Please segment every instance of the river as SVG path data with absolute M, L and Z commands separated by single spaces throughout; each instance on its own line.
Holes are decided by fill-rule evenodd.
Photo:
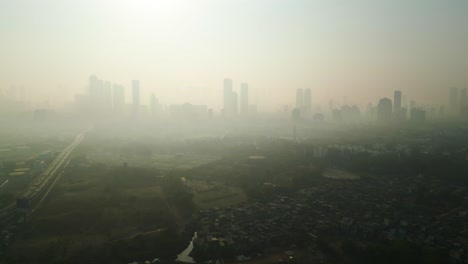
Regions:
M 196 263 L 193 259 L 193 258 L 189 256 L 193 249 L 193 242 L 196 237 L 197 239 L 197 232 L 195 232 L 189 244 L 181 253 L 177 255 L 177 257 L 176 261 L 182 262 L 185 263 Z M 151 263 L 155 263 L 159 262 L 159 258 L 155 258 Z M 132 262 L 129 264 L 147 263 L 149 262 L 138 262 L 134 261 L 136 262 Z
M 193 242 L 196 237 L 197 239 L 197 232 L 195 232 L 187 248 L 177 255 L 177 259 L 176 260 L 181 262 L 188 263 L 195 263 L 195 262 L 192 257 L 189 256 L 193 249 Z

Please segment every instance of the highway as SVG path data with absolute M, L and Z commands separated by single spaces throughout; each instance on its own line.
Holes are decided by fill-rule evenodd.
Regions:
M 85 135 L 91 128 L 90 128 L 78 134 L 73 142 L 69 145 L 61 152 L 57 156 L 41 174 L 38 178 L 33 181 L 23 195 L 20 196 L 23 201 L 26 201 L 27 206 L 18 208 L 16 203 L 2 209 L 0 212 L 0 225 L 5 226 L 12 223 L 16 218 L 19 212 L 27 216 L 37 211 L 37 210 L 57 183 L 63 173 L 64 168 L 68 165 L 71 153 L 82 141 Z

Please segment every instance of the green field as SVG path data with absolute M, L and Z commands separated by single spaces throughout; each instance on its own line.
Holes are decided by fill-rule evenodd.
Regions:
M 174 255 L 184 247 L 184 239 L 180 237 L 177 228 L 179 217 L 175 215 L 178 209 L 166 201 L 161 185 L 161 176 L 156 172 L 148 169 L 126 168 L 110 168 L 103 166 L 85 168 L 76 168 L 65 174 L 38 213 L 32 216 L 22 228 L 9 252 L 9 261 L 14 263 L 48 263 L 121 263 Z
M 220 207 L 219 208 L 231 206 L 248 200 L 244 192 L 239 188 L 230 186 L 226 186 L 219 184 L 208 185 L 205 180 L 194 180 L 189 182 L 190 185 L 194 193 L 194 198 L 193 200 L 197 207 L 204 209 L 216 207 Z
M 327 169 L 323 174 L 324 177 L 332 179 L 340 179 L 353 180 L 360 179 L 360 176 L 358 175 L 347 171 L 334 169 Z

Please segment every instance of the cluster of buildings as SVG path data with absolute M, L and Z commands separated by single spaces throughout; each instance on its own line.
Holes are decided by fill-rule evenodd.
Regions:
M 147 112 L 146 106 L 140 104 L 140 84 L 139 80 L 132 80 L 132 99 L 131 104 L 126 104 L 125 91 L 124 86 L 99 79 L 97 76 L 93 75 L 89 77 L 88 87 L 89 91 L 85 94 L 79 94 L 75 96 L 75 104 L 79 112 L 86 115 L 97 117 L 102 117 L 130 115 L 134 117 L 138 116 L 140 112 Z
M 453 87 L 449 89 L 449 95 L 447 103 L 436 105 L 417 106 L 416 102 L 412 100 L 407 104 L 403 93 L 398 90 L 394 91 L 392 99 L 386 97 L 379 100 L 376 106 L 369 102 L 366 109 L 361 109 L 355 105 L 344 104 L 337 108 L 331 99 L 327 112 L 312 107 L 312 92 L 310 88 L 304 89 L 300 88 L 296 90 L 295 103 L 294 107 L 284 106 L 283 110 L 285 117 L 292 116 L 295 121 L 313 120 L 318 121 L 328 120 L 337 122 L 354 123 L 365 121 L 378 121 L 382 124 L 389 123 L 402 123 L 408 121 L 418 124 L 424 123 L 426 120 L 468 118 L 468 101 L 467 88 L 460 89 Z M 143 117 L 153 117 L 158 116 L 165 111 L 170 118 L 189 120 L 193 117 L 192 111 L 196 112 L 197 119 L 206 118 L 212 118 L 215 114 L 211 108 L 205 105 L 177 104 L 163 107 L 153 93 L 149 98 L 141 96 L 140 80 L 132 80 L 130 96 L 126 94 L 124 86 L 110 81 L 103 80 L 92 74 L 88 81 L 88 91 L 83 94 L 76 94 L 74 104 L 75 110 L 83 116 L 96 119 L 102 119 L 112 117 L 128 117 L 132 119 Z M 249 84 L 241 83 L 238 90 L 234 89 L 233 80 L 227 77 L 223 82 L 223 95 L 220 116 L 227 118 L 248 116 L 257 112 L 256 105 L 249 103 Z M 8 109 L 18 109 L 19 105 L 25 104 L 25 89 L 13 87 L 5 93 L 0 93 L 0 112 L 4 112 Z M 34 113 L 35 119 L 41 121 L 54 114 L 46 105 Z M 147 104 L 141 102 L 148 100 Z
M 449 99 L 447 104 L 449 111 L 442 105 L 437 105 L 417 106 L 415 101 L 413 100 L 407 105 L 401 90 L 394 91 L 393 96 L 393 100 L 386 97 L 379 100 L 376 107 L 371 103 L 368 104 L 365 113 L 362 113 L 358 106 L 345 104 L 340 107 L 336 108 L 333 102 L 330 100 L 328 118 L 336 122 L 343 122 L 352 123 L 361 122 L 365 120 L 370 121 L 376 120 L 382 124 L 410 122 L 416 124 L 421 124 L 429 120 L 449 118 L 450 119 L 457 118 L 468 119 L 468 102 L 467 89 L 449 88 Z M 312 120 L 323 121 L 325 114 L 320 111 L 314 114 L 311 107 L 311 89 L 297 89 L 296 94 L 296 104 L 291 113 L 294 121 Z
M 393 104 L 391 99 L 385 98 L 380 99 L 377 108 L 377 120 L 382 123 L 401 122 L 407 121 L 408 117 L 408 110 L 406 107 L 402 107 L 402 92 L 397 90 L 398 91 L 394 91 Z M 426 120 L 426 111 L 422 108 L 417 108 L 414 100 L 410 102 L 409 116 L 409 120 L 415 123 L 424 123 Z M 443 109 L 440 110 L 443 111 Z
M 247 83 L 240 83 L 240 101 L 238 94 L 233 89 L 233 83 L 232 79 L 225 78 L 223 82 L 223 102 L 222 117 L 229 118 L 237 116 L 239 114 L 245 117 L 249 113 L 256 112 L 256 108 L 255 105 L 249 105 L 249 88 Z
M 416 123 L 418 124 L 423 123 L 428 119 L 443 118 L 447 118 L 451 119 L 456 118 L 468 119 L 468 103 L 467 88 L 460 89 L 460 93 L 457 88 L 453 87 L 449 89 L 449 99 L 447 104 L 449 112 L 444 106 L 438 106 L 420 107 L 416 106 L 416 102 L 412 100 L 409 105 L 409 109 L 402 105 L 402 91 L 394 91 L 393 101 L 388 98 L 384 98 L 380 99 L 377 108 L 377 120 L 382 123 L 397 122 L 403 122 L 409 119 L 412 123 Z
M 149 100 L 149 106 L 142 103 L 140 84 L 140 80 L 132 80 L 131 85 L 131 99 L 127 100 L 124 86 L 99 79 L 97 76 L 94 75 L 89 78 L 88 88 L 89 87 L 88 93 L 75 95 L 75 104 L 78 112 L 85 116 L 99 119 L 113 117 L 118 118 L 127 117 L 131 119 L 137 119 L 147 117 L 153 117 L 158 116 L 162 113 L 163 108 L 153 92 Z M 183 104 L 174 104 L 168 107 L 167 111 L 171 118 L 186 120 L 191 120 L 206 119 L 212 117 L 213 113 L 213 109 L 208 109 L 207 105 L 193 105 L 189 103 Z
M 427 206 L 418 205 L 417 200 L 418 195 L 426 195 L 426 199 L 439 199 L 445 195 L 459 198 L 468 197 L 468 190 L 462 187 L 446 185 L 436 180 L 425 179 L 421 176 L 413 177 L 396 177 L 391 179 L 378 177 L 361 180 L 336 181 L 317 187 L 304 189 L 285 196 L 278 196 L 270 201 L 247 203 L 227 208 L 201 211 L 196 217 L 198 223 L 197 236 L 194 242 L 194 253 L 202 256 L 210 253 L 255 256 L 266 248 L 278 246 L 288 246 L 305 240 L 313 241 L 319 236 L 325 234 L 370 244 L 375 239 L 385 239 L 390 240 L 403 239 L 422 245 L 448 250 L 453 263 L 462 263 L 468 259 L 468 208 L 442 202 Z

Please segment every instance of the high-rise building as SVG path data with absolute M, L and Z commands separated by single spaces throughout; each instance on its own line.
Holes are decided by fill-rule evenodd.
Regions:
M 103 81 L 97 78 L 97 76 L 93 75 L 89 77 L 89 90 L 90 102 L 92 110 L 97 114 L 101 113 L 102 108 L 103 110 L 104 104 L 105 93 L 104 90 L 104 85 Z
M 401 109 L 401 105 L 402 95 L 401 91 L 397 90 L 395 91 L 394 92 L 394 97 L 393 106 L 393 110 L 395 113 L 399 113 L 400 109 Z
M 304 92 L 302 88 L 298 88 L 300 89 L 297 89 L 296 94 L 296 108 L 298 109 L 302 109 L 304 105 Z
M 379 100 L 379 102 L 377 112 L 378 121 L 383 122 L 390 122 L 392 118 L 392 102 L 390 99 L 386 98 L 383 98 Z
M 109 110 L 112 109 L 112 86 L 110 82 L 108 81 L 107 80 L 104 84 L 104 100 L 105 108 Z
M 307 112 L 311 110 L 311 89 L 307 88 L 306 90 L 305 88 L 303 102 L 305 111 L 307 111 Z
M 125 96 L 124 87 L 120 85 L 116 84 L 114 84 L 113 87 L 113 108 L 116 113 L 123 114 L 125 107 Z
M 456 113 L 458 109 L 458 89 L 455 87 L 451 87 L 449 91 L 449 109 L 450 109 L 452 113 Z
M 243 114 L 247 114 L 248 112 L 248 105 L 249 107 L 248 100 L 248 84 L 246 83 L 242 83 L 241 86 L 240 103 L 240 112 Z

